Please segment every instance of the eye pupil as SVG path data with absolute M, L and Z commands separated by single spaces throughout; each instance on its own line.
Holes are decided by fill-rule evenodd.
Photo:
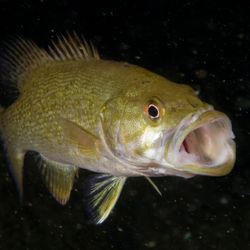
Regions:
M 159 110 L 158 109 L 154 104 L 150 104 L 148 107 L 148 113 L 151 118 L 155 119 L 159 118 Z

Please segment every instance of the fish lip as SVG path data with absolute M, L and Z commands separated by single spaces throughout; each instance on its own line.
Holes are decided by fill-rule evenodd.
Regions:
M 181 121 L 169 143 L 167 153 L 167 161 L 173 165 L 176 170 L 189 172 L 194 174 L 219 176 L 228 174 L 232 169 L 235 162 L 235 148 L 234 135 L 232 131 L 231 121 L 229 119 L 224 113 L 209 108 L 187 116 Z M 221 150 L 218 153 L 218 157 L 213 152 L 213 157 L 208 162 L 200 160 L 200 158 L 205 158 L 207 152 L 198 150 L 199 154 L 194 150 L 190 154 L 185 150 L 183 154 L 183 145 L 187 138 L 198 131 L 201 133 L 201 138 L 205 138 L 203 130 L 207 131 L 208 140 L 206 140 L 204 144 L 206 149 L 207 141 L 211 143 L 210 151 L 213 151 L 213 146 Z M 200 141 L 195 139 L 193 143 L 197 143 Z M 221 127 L 221 132 L 216 132 L 217 130 Z M 211 133 L 215 130 L 215 136 Z M 223 145 L 220 148 L 217 144 Z M 221 141 L 216 137 L 221 137 Z M 201 148 L 203 148 L 201 144 Z

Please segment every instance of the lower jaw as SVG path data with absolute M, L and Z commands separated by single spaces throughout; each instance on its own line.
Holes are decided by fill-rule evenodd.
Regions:
M 206 167 L 198 165 L 192 164 L 187 164 L 180 167 L 179 168 L 180 170 L 188 172 L 194 174 L 199 175 L 218 176 L 223 176 L 229 174 L 232 170 L 234 166 L 235 160 L 236 159 L 232 159 L 232 160 L 220 165 L 213 167 Z

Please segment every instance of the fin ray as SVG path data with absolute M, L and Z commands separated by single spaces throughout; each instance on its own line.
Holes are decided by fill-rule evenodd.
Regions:
M 64 164 L 49 160 L 42 157 L 42 160 L 40 168 L 41 168 L 41 173 L 43 177 L 45 184 L 52 195 L 57 201 L 63 205 L 66 204 L 70 196 L 76 174 L 78 169 L 77 167 L 66 164 Z
M 84 60 L 95 59 L 100 59 L 100 57 L 97 51 L 94 46 L 90 43 L 90 44 L 82 37 L 80 38 L 74 31 L 72 35 L 71 36 L 68 32 L 66 36 L 62 35 L 57 37 L 57 42 L 52 41 L 52 46 L 49 47 L 50 54 L 53 55 L 55 60 L 64 60 L 68 59 L 73 60 L 86 59 Z
M 22 78 L 23 74 L 29 70 L 37 67 L 48 62 L 54 60 L 45 50 L 40 48 L 32 42 L 18 37 L 17 39 L 7 42 L 3 44 L 4 51 L 1 55 L 1 70 L 2 72 L 1 77 L 1 81 L 10 81 L 16 84 L 19 90 L 23 89 L 22 88 Z
M 75 146 L 76 145 L 83 155 L 84 153 L 85 157 L 87 157 L 92 159 L 96 159 L 98 156 L 97 150 L 101 148 L 101 144 L 98 138 L 86 131 L 81 127 L 77 124 L 69 120 L 63 118 L 59 118 L 59 122 L 62 127 L 64 132 L 72 142 Z
M 150 177 L 146 176 L 145 177 L 150 184 L 157 193 L 161 196 L 162 196 L 162 194 L 160 190 Z
M 70 60 L 78 60 L 101 59 L 97 51 L 93 45 L 86 42 L 85 38 L 80 38 L 74 31 L 71 36 L 68 32 L 65 37 L 62 35 L 57 37 L 56 41 L 52 41 L 50 46 L 48 46 L 48 51 L 38 46 L 32 41 L 23 39 L 19 37 L 3 43 L 3 53 L 1 53 L 1 81 L 12 82 L 21 92 L 23 85 L 23 75 L 30 70 L 36 68 L 49 62 L 57 61 Z
M 117 177 L 106 175 L 100 175 L 89 178 L 85 186 L 85 192 L 86 207 L 91 221 L 97 224 L 100 224 L 107 218 L 114 207 L 119 197 L 126 180 L 126 177 Z
M 7 159 L 9 162 L 10 168 L 9 168 L 12 175 L 14 179 L 16 186 L 17 190 L 19 194 L 20 201 L 22 202 L 23 194 L 23 170 L 25 153 L 27 152 L 17 151 L 7 144 L 5 146 L 7 154 Z

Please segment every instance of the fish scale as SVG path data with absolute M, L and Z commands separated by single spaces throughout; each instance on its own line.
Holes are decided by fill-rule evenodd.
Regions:
M 6 109 L 1 108 L 0 117 L 0 127 L 10 163 L 10 167 L 21 197 L 23 193 L 23 166 L 25 153 L 34 150 L 41 159 L 40 169 L 46 186 L 55 199 L 63 205 L 69 200 L 74 181 L 79 169 L 84 169 L 99 173 L 89 177 L 84 184 L 85 210 L 93 223 L 101 223 L 108 217 L 119 197 L 127 177 L 144 176 L 157 192 L 161 193 L 150 177 L 172 175 L 188 178 L 198 174 L 220 176 L 230 172 L 235 162 L 235 150 L 230 121 L 226 115 L 214 110 L 212 106 L 200 100 L 195 91 L 189 86 L 175 83 L 146 69 L 127 63 L 100 59 L 96 49 L 73 33 L 72 35 L 62 36 L 46 50 L 39 47 L 30 41 L 19 39 L 14 43 L 7 43 L 5 54 L 1 55 L 1 81 L 11 82 L 21 95 Z

